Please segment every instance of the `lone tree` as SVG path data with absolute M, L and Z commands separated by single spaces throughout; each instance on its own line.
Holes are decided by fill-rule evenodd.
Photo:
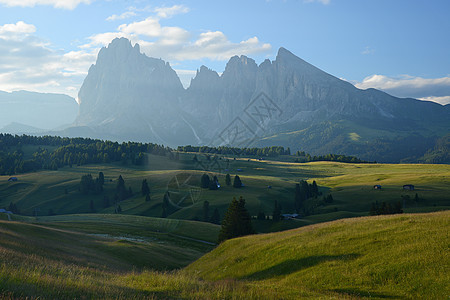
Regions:
M 234 188 L 240 188 L 242 187 L 242 183 L 239 176 L 237 175 L 235 175 L 233 185 Z
M 207 174 L 203 174 L 201 178 L 201 187 L 204 188 L 209 188 L 210 186 L 210 178 Z
M 225 182 L 227 186 L 230 186 L 231 184 L 231 176 L 228 174 L 226 174 Z
M 220 231 L 218 241 L 220 243 L 228 239 L 242 236 L 247 235 L 254 233 L 251 223 L 251 219 L 250 215 L 245 207 L 245 200 L 241 196 L 238 202 L 235 197 L 230 204 L 222 222 L 221 230 Z
M 126 189 L 124 180 L 122 176 L 120 174 L 117 182 L 116 189 L 116 190 L 119 200 L 120 201 L 124 200 L 128 197 L 127 196 L 128 193 Z
M 149 194 L 150 193 L 150 189 L 147 182 L 147 179 L 143 179 L 142 184 L 141 190 L 142 196 L 145 196 Z

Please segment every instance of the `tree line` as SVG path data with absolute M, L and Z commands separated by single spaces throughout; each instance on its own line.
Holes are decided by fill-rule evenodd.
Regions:
M 294 160 L 294 161 L 300 163 L 310 162 L 317 161 L 331 161 L 335 162 L 354 163 L 373 163 L 371 162 L 362 160 L 354 156 L 349 156 L 338 154 L 331 154 L 315 156 L 311 156 L 310 154 L 306 153 L 303 151 L 297 151 L 295 155 L 299 157 Z
M 146 163 L 146 153 L 165 156 L 173 150 L 168 147 L 150 143 L 125 142 L 121 143 L 87 138 L 67 138 L 47 136 L 41 137 L 22 135 L 0 134 L 0 175 L 10 175 L 21 173 L 37 171 L 43 169 L 56 170 L 61 167 L 66 166 L 102 163 L 117 162 L 121 161 L 125 163 L 130 162 L 136 165 L 142 165 Z M 22 150 L 22 146 L 39 146 L 31 155 L 26 155 Z M 57 148 L 53 152 L 45 148 L 49 146 Z
M 242 148 L 223 146 L 216 147 L 202 146 L 194 146 L 189 145 L 185 146 L 178 146 L 177 150 L 181 152 L 207 153 L 213 154 L 242 155 L 274 157 L 282 155 L 290 155 L 291 153 L 290 148 L 285 149 L 284 147 L 280 146 L 275 146 L 259 148 Z

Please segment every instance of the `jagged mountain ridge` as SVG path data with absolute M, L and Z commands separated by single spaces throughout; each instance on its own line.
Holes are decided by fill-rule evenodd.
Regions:
M 163 60 L 151 58 L 140 52 L 139 45 L 132 46 L 126 38 L 114 39 L 109 46 L 100 51 L 96 64 L 91 67 L 79 93 L 80 113 L 74 125 L 89 127 L 100 135 L 107 134 L 109 138 L 155 142 L 173 146 L 188 144 L 199 145 L 217 145 L 229 143 L 234 146 L 250 146 L 250 144 L 237 143 L 222 138 L 227 129 L 235 125 L 247 131 L 247 135 L 255 137 L 252 145 L 282 145 L 319 154 L 329 151 L 354 155 L 364 154 L 372 142 L 378 139 L 392 140 L 412 134 L 424 138 L 443 136 L 450 127 L 450 109 L 439 104 L 411 99 L 400 99 L 374 89 L 362 90 L 319 69 L 299 58 L 284 48 L 280 48 L 274 61 L 266 60 L 259 65 L 252 59 L 245 56 L 235 56 L 230 59 L 221 75 L 203 66 L 198 70 L 189 87 L 185 90 L 174 70 Z M 273 115 L 267 110 L 269 117 L 263 118 L 251 113 L 262 109 L 261 103 L 254 102 L 262 94 L 268 97 L 265 101 L 277 109 Z M 359 147 L 347 147 L 352 143 Z M 376 157 L 363 157 L 367 159 L 376 159 Z M 316 128 L 322 128 L 319 134 Z

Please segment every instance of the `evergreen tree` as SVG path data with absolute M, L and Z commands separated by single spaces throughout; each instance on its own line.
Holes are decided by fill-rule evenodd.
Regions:
M 212 190 L 216 190 L 218 189 L 218 185 L 217 180 L 216 182 L 213 178 L 213 180 L 210 180 L 209 185 L 209 189 Z M 217 177 L 215 176 L 214 176 L 215 178 Z
M 242 187 L 242 183 L 239 176 L 237 175 L 235 175 L 233 185 L 234 188 L 240 188 Z
M 98 177 L 99 184 L 102 186 L 104 185 L 104 174 L 103 172 L 99 172 Z
M 228 174 L 226 174 L 225 182 L 227 186 L 230 186 L 231 184 L 231 176 Z
M 277 200 L 275 200 L 273 213 L 272 218 L 272 220 L 276 222 L 281 220 L 281 205 L 279 205 Z
M 210 220 L 211 223 L 216 224 L 220 224 L 220 216 L 219 212 L 217 208 L 215 208 Z
M 318 187 L 316 181 L 314 180 L 312 184 L 311 191 L 312 196 L 316 197 L 317 195 L 318 197 L 319 193 Z
M 127 191 L 126 189 L 124 180 L 120 174 L 118 180 L 116 187 L 116 191 L 119 199 L 119 201 L 125 200 L 127 197 Z
M 230 204 L 222 222 L 222 226 L 219 235 L 218 242 L 220 243 L 228 239 L 246 235 L 254 233 L 251 223 L 251 219 L 250 215 L 245 207 L 245 201 L 241 196 L 238 202 L 235 197 Z
M 83 175 L 81 178 L 80 185 L 80 189 L 81 193 L 87 195 L 89 192 L 90 191 L 94 190 L 95 183 L 93 179 L 91 174 L 86 174 L 88 175 Z
M 150 193 L 150 189 L 147 182 L 147 179 L 143 179 L 141 188 L 141 192 L 143 196 L 144 196 Z
M 201 188 L 209 188 L 210 186 L 210 178 L 207 174 L 203 174 L 201 178 Z

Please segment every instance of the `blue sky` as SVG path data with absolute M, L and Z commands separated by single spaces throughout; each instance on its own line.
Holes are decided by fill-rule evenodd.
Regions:
M 141 50 L 148 55 L 169 61 L 186 86 L 201 64 L 222 73 L 228 59 L 233 55 L 247 55 L 260 63 L 267 58 L 274 60 L 279 47 L 284 47 L 310 63 L 335 76 L 349 81 L 361 88 L 375 87 L 401 97 L 412 97 L 450 103 L 450 0 L 425 0 L 270 0 L 220 1 L 64 0 L 0 0 L 0 90 L 10 91 L 22 89 L 43 92 L 58 92 L 76 96 L 90 65 L 94 63 L 98 51 L 115 37 L 124 36 L 141 45 Z

